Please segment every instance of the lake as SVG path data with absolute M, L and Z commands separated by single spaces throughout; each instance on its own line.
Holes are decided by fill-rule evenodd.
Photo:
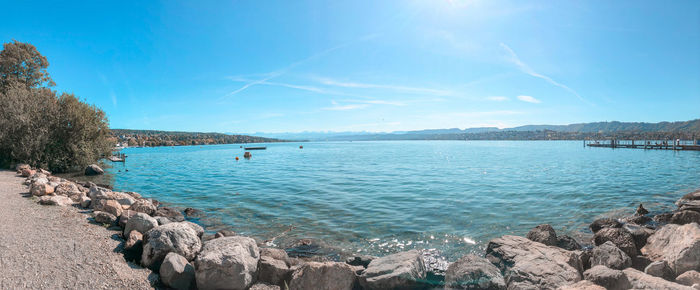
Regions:
M 195 220 L 210 230 L 227 229 L 263 240 L 280 247 L 290 247 L 298 239 L 311 239 L 324 247 L 312 250 L 322 254 L 355 253 L 379 255 L 415 248 L 433 249 L 451 260 L 469 252 L 481 253 L 490 239 L 506 234 L 524 235 L 533 227 L 542 223 L 552 224 L 558 233 L 585 239 L 588 224 L 597 217 L 632 213 L 641 201 L 651 212 L 673 208 L 672 203 L 683 194 L 700 188 L 700 152 L 594 148 L 584 148 L 580 141 L 378 141 L 374 142 L 318 142 L 265 144 L 268 150 L 252 151 L 252 158 L 244 160 L 241 145 L 220 145 L 146 148 L 128 148 L 121 151 L 129 156 L 125 165 L 115 163 L 107 170 L 116 190 L 133 191 L 175 207 L 192 207 L 206 212 L 205 217 Z

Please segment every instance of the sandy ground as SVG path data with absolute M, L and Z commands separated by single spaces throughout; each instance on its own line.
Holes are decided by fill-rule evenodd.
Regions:
M 37 204 L 33 199 L 26 196 L 28 189 L 21 183 L 25 180 L 11 171 L 0 171 L 0 289 L 153 289 L 149 281 L 155 278 L 151 271 L 134 264 L 126 262 L 120 251 L 123 241 L 116 236 L 117 232 L 89 222 L 87 212 L 74 207 L 44 206 Z

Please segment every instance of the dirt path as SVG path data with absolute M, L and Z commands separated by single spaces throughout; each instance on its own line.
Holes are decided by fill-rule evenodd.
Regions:
M 22 185 L 23 179 L 11 171 L 0 171 L 0 289 L 16 289 L 20 288 L 43 289 L 153 289 L 148 282 L 151 271 L 126 262 L 120 252 L 121 240 L 113 236 L 118 232 L 108 230 L 103 227 L 89 223 L 87 214 L 74 207 L 42 206 L 24 195 L 28 192 L 27 186 Z

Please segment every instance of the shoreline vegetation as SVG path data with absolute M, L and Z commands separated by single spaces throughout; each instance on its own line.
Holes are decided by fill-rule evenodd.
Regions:
M 259 137 L 246 135 L 238 135 L 218 133 L 186 132 L 170 131 L 148 130 L 112 129 L 111 133 L 114 139 L 112 143 L 119 144 L 124 147 L 148 147 L 171 146 L 211 145 L 222 144 L 259 143 L 284 142 L 290 141 L 280 139 Z
M 700 190 L 684 195 L 675 204 L 678 208 L 671 212 L 650 213 L 640 204 L 635 214 L 618 219 L 604 218 L 593 221 L 590 226 L 593 236 L 592 241 L 578 241 L 566 235 L 560 235 L 547 223 L 534 228 L 524 237 L 507 235 L 491 240 L 482 255 L 468 254 L 442 269 L 433 266 L 423 251 L 415 250 L 395 253 L 384 257 L 348 256 L 335 261 L 316 257 L 296 257 L 290 249 L 268 248 L 263 241 L 238 235 L 233 231 L 227 230 L 211 233 L 188 219 L 200 213 L 191 207 L 182 212 L 134 192 L 116 192 L 88 182 L 79 183 L 53 176 L 50 172 L 23 164 L 16 167 L 17 174 L 26 178 L 24 183 L 40 205 L 73 206 L 89 211 L 96 222 L 119 232 L 124 244 L 124 258 L 159 273 L 160 285 L 180 289 L 311 289 L 531 289 L 700 289 Z M 314 241 L 301 239 L 300 246 L 311 246 Z

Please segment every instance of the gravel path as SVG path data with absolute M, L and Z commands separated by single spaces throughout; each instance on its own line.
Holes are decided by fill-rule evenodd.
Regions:
M 137 265 L 127 263 L 120 251 L 123 241 L 116 236 L 117 232 L 89 222 L 87 213 L 75 207 L 43 206 L 25 196 L 29 189 L 21 183 L 25 180 L 11 171 L 0 171 L 0 289 L 19 289 L 23 288 L 40 289 L 154 289 L 150 286 L 149 279 L 154 280 L 152 272 Z

